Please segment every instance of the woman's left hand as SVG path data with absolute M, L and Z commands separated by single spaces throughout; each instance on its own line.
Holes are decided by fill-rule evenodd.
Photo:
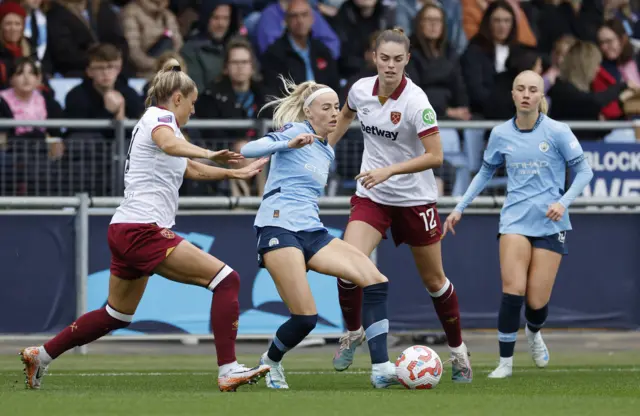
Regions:
M 561 204 L 558 202 L 555 203 L 550 205 L 547 212 L 546 217 L 550 218 L 553 221 L 559 221 L 563 216 L 565 212 L 565 207 Z
M 235 164 L 244 159 L 244 155 L 225 149 L 220 151 L 210 152 L 208 159 L 218 163 L 222 163 Z
M 356 176 L 355 180 L 361 180 L 361 184 L 366 188 L 364 189 L 370 189 L 376 185 L 381 183 L 385 181 L 390 178 L 393 174 L 389 167 L 385 167 L 363 172 Z

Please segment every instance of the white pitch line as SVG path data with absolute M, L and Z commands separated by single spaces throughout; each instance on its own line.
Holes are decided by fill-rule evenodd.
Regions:
M 49 376 L 66 377 L 112 377 L 135 376 L 206 376 L 217 375 L 217 372 L 111 372 L 107 373 L 95 372 L 83 373 L 50 373 Z M 564 373 L 572 373 L 579 372 L 583 373 L 602 372 L 631 372 L 633 373 L 640 372 L 640 368 L 636 367 L 628 368 L 581 368 L 576 368 L 543 369 L 529 368 L 516 368 L 515 372 Z M 286 374 L 295 375 L 337 375 L 341 374 L 360 375 L 371 374 L 367 371 L 350 371 L 339 373 L 335 371 L 287 371 Z M 481 373 L 489 373 L 493 370 L 480 370 Z

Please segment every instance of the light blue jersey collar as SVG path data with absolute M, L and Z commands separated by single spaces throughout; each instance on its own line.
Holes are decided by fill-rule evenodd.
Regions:
M 315 130 L 312 126 L 310 122 L 307 120 L 304 121 L 304 122 L 309 129 L 311 130 L 312 134 L 317 135 L 316 131 Z M 328 144 L 328 140 L 327 139 L 321 140 L 319 139 L 315 139 L 325 146 L 329 145 Z
M 544 118 L 545 117 L 543 113 L 540 113 L 532 129 L 520 129 L 517 125 L 516 121 L 516 117 L 515 115 L 512 119 L 512 123 L 513 127 L 517 132 L 522 133 L 530 133 L 536 130 L 536 129 L 541 123 Z

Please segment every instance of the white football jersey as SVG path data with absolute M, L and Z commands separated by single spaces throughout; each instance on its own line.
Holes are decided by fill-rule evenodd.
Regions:
M 383 105 L 378 98 L 378 76 L 359 79 L 349 90 L 347 104 L 351 110 L 357 113 L 364 139 L 364 150 L 360 172 L 384 167 L 403 162 L 424 154 L 425 149 L 420 139 L 438 132 L 436 114 L 423 90 L 405 76 L 399 86 Z M 367 190 L 358 181 L 356 194 L 361 197 L 365 197 L 381 204 L 395 206 L 415 206 L 436 203 L 438 194 L 437 185 L 432 169 L 422 172 L 392 176 L 386 181 Z
M 125 184 L 124 198 L 113 217 L 110 223 L 156 223 L 159 227 L 170 228 L 175 224 L 175 218 L 178 207 L 179 193 L 187 165 L 187 158 L 171 156 L 163 152 L 155 143 L 152 138 L 153 130 L 169 127 L 179 139 L 184 139 L 173 113 L 165 109 L 154 107 L 149 107 L 134 128 L 132 139 L 125 164 L 124 180 Z

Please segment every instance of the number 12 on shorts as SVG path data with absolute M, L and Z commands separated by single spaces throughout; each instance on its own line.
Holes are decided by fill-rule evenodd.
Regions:
M 424 212 L 420 212 L 419 214 L 422 218 L 424 222 L 426 231 L 430 231 L 437 228 L 437 223 L 435 215 L 436 215 L 434 208 L 429 208 Z

